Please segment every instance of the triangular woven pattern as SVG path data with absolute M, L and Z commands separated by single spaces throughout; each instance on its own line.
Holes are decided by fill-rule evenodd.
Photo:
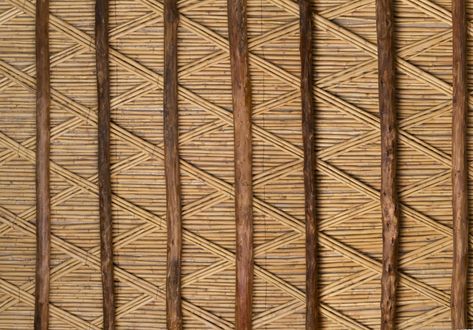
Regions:
M 377 89 L 375 0 L 314 0 L 314 86 L 317 158 L 317 213 L 320 263 L 321 325 L 324 329 L 376 329 L 380 327 L 381 215 L 379 198 L 380 166 L 380 142 Z M 400 329 L 445 329 L 450 327 L 451 221 L 451 2 L 440 0 L 395 0 L 395 20 L 399 122 L 399 186 L 401 210 L 400 276 L 397 323 Z M 163 158 L 163 5 L 161 0 L 111 0 L 110 5 L 110 57 L 112 105 L 112 173 L 115 268 L 117 287 L 117 326 L 122 329 L 162 329 L 166 328 L 165 299 L 166 255 L 166 203 Z M 234 329 L 235 264 L 235 231 L 233 177 L 233 131 L 226 0 L 179 0 L 179 117 L 183 219 L 183 301 L 184 327 L 190 329 Z M 298 7 L 294 0 L 248 0 L 248 28 L 253 99 L 255 283 L 253 321 L 254 329 L 303 329 L 305 324 L 305 257 Z M 94 37 L 94 0 L 51 0 L 50 35 L 52 99 L 51 112 L 51 140 L 52 244 L 50 329 L 101 329 L 102 316 L 97 183 L 97 116 Z M 31 329 L 34 311 L 35 218 L 35 95 L 34 0 L 0 0 L 0 329 Z M 473 1 L 467 1 L 469 14 L 473 14 Z

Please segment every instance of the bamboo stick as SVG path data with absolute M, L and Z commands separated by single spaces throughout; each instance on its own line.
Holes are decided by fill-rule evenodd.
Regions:
M 236 328 L 243 330 L 252 328 L 253 263 L 253 245 L 252 180 L 252 148 L 251 125 L 251 89 L 249 73 L 248 52 L 246 0 L 228 0 L 228 24 L 231 66 L 234 130 L 235 184 L 235 203 L 237 243 L 236 248 Z
M 113 271 L 113 255 L 111 197 L 110 154 L 110 80 L 108 58 L 108 50 L 109 46 L 108 37 L 108 0 L 97 0 L 95 11 L 95 32 L 96 54 L 97 85 L 98 107 L 98 171 L 99 193 L 100 232 L 101 242 L 101 263 L 103 303 L 103 328 L 108 330 L 115 329 L 115 305 Z
M 378 62 L 379 104 L 381 131 L 381 158 L 382 162 L 381 179 L 381 200 L 383 224 L 383 264 L 381 284 L 382 288 L 381 307 L 381 329 L 395 329 L 396 290 L 398 281 L 398 255 L 399 209 L 396 183 L 397 161 L 397 124 L 395 98 L 395 80 L 393 36 L 393 13 L 391 0 L 377 0 L 376 7 Z
M 49 182 L 50 176 L 49 172 L 50 142 L 50 116 L 49 112 L 50 102 L 50 74 L 49 51 L 49 0 L 38 0 L 36 7 L 36 79 L 37 83 L 36 96 L 36 216 L 36 271 L 35 294 L 35 307 L 34 328 L 43 330 L 48 329 L 49 309 L 50 269 L 50 195 Z
M 315 140 L 314 133 L 314 114 L 312 92 L 313 88 L 312 67 L 312 14 L 311 5 L 309 0 L 299 0 L 300 20 L 300 45 L 301 67 L 301 90 L 302 112 L 302 130 L 304 150 L 304 173 L 306 237 L 306 329 L 310 330 L 317 329 L 319 324 L 318 315 L 317 264 L 317 231 L 315 207 L 315 155 L 314 144 Z
M 452 328 L 457 329 L 463 329 L 468 327 L 467 314 L 468 305 L 467 288 L 468 254 L 468 200 L 466 142 L 467 126 L 466 128 L 468 106 L 467 101 L 468 94 L 467 87 L 467 67 L 466 30 L 466 9 L 464 0 L 454 0 L 452 4 L 453 46 L 453 100 L 452 145 L 452 184 L 453 192 L 452 196 L 453 208 L 453 260 L 451 308 Z
M 180 175 L 178 145 L 178 111 L 177 74 L 177 39 L 179 15 L 176 0 L 164 0 L 164 48 L 165 52 L 164 63 L 164 131 L 166 188 L 167 202 L 167 279 L 166 284 L 167 304 L 167 329 L 182 329 L 181 295 L 181 274 L 182 228 L 180 185 Z

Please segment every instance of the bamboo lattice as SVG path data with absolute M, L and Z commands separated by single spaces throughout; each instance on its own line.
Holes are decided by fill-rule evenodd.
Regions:
M 380 199 L 380 133 L 379 129 L 375 0 L 313 0 L 314 80 L 318 241 L 321 328 L 334 329 L 377 329 L 380 325 L 380 288 L 382 248 Z M 401 212 L 397 325 L 402 329 L 449 328 L 452 249 L 451 137 L 452 57 L 451 0 L 396 0 L 394 9 L 397 64 L 399 144 L 399 197 Z M 163 107 L 163 0 L 110 0 L 110 32 L 112 207 L 113 216 L 117 327 L 123 329 L 164 329 L 166 325 L 166 188 L 164 176 Z M 233 175 L 234 171 L 232 102 L 226 0 L 179 0 L 178 58 L 179 98 L 179 142 L 182 200 L 183 249 L 182 262 L 183 321 L 186 329 L 234 329 L 235 320 L 235 229 Z M 248 0 L 248 35 L 253 102 L 254 278 L 253 322 L 254 329 L 303 329 L 305 324 L 305 245 L 303 163 L 300 90 L 299 7 L 295 0 Z M 52 232 L 50 329 L 102 329 L 102 308 L 97 163 L 97 113 L 93 0 L 52 0 L 50 5 L 51 125 L 51 224 Z M 0 0 L 0 329 L 31 329 L 34 315 L 35 227 L 35 2 L 28 0 Z M 473 47 L 473 0 L 467 1 L 469 50 Z M 469 262 L 469 289 L 473 288 L 473 262 Z M 468 149 L 472 147 L 473 127 L 469 127 Z M 469 318 L 472 323 L 473 305 L 469 305 Z

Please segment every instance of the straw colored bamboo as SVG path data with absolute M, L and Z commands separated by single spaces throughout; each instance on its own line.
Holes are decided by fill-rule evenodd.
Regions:
M 469 231 L 468 204 L 468 186 L 467 182 L 468 172 L 466 149 L 468 100 L 467 78 L 467 59 L 466 8 L 464 0 L 452 0 L 453 44 L 453 108 L 452 131 L 452 176 L 453 228 L 453 266 L 451 292 L 451 309 L 452 329 L 463 329 L 468 327 L 468 296 L 467 291 Z
M 109 65 L 108 16 L 108 0 L 97 0 L 95 10 L 95 35 L 96 57 L 97 81 L 98 117 L 98 174 L 99 196 L 100 231 L 101 251 L 101 266 L 103 305 L 103 328 L 107 330 L 111 330 L 115 329 L 115 303 L 114 292 L 113 259 L 112 207 L 111 184 L 110 161 L 110 80 Z
M 236 228 L 236 328 L 240 330 L 251 329 L 252 325 L 253 266 L 253 222 L 252 199 L 253 192 L 252 185 L 252 141 L 251 124 L 252 106 L 251 89 L 249 73 L 248 54 L 246 0 L 228 0 L 228 22 L 231 68 L 233 105 L 235 176 L 235 204 Z
M 48 330 L 49 319 L 50 262 L 50 190 L 49 186 L 50 174 L 49 158 L 50 156 L 50 116 L 49 112 L 50 102 L 50 75 L 49 52 L 49 0 L 38 0 L 36 6 L 36 124 L 36 270 L 35 293 L 35 306 L 34 327 L 38 330 Z
M 317 225 L 316 221 L 315 160 L 315 136 L 313 100 L 312 93 L 313 89 L 312 66 L 312 13 L 310 0 L 299 0 L 300 20 L 300 45 L 301 67 L 301 93 L 302 115 L 302 134 L 304 149 L 304 180 L 305 202 L 306 256 L 306 328 L 311 330 L 318 329 L 319 325 L 318 296 L 318 288 L 317 269 L 318 265 L 317 256 Z
M 182 250 L 180 177 L 178 145 L 179 141 L 178 125 L 177 60 L 177 38 L 179 15 L 176 0 L 165 0 L 164 5 L 164 137 L 167 210 L 167 276 L 166 280 L 167 308 L 167 329 L 177 330 L 182 328 L 181 293 L 181 250 Z
M 398 257 L 399 209 L 397 191 L 397 141 L 398 137 L 397 126 L 397 112 L 395 102 L 395 78 L 393 36 L 393 13 L 391 0 L 377 0 L 376 9 L 378 60 L 379 102 L 381 129 L 381 202 L 383 222 L 383 265 L 381 283 L 381 328 L 386 330 L 395 328 L 396 305 L 398 277 Z
M 313 0 L 314 88 L 316 155 L 320 329 L 380 329 L 382 230 L 380 199 L 380 124 L 379 119 L 375 1 Z M 450 309 L 452 258 L 452 81 L 451 14 L 449 1 L 395 0 L 399 140 L 398 175 L 399 198 L 402 222 L 402 243 L 399 248 L 399 283 L 396 322 L 400 329 L 446 329 L 451 327 Z M 117 328 L 146 330 L 166 328 L 166 192 L 162 114 L 164 80 L 163 1 L 139 0 L 110 2 L 111 149 Z M 179 145 L 183 228 L 182 281 L 182 307 L 185 329 L 235 329 L 235 265 L 234 144 L 227 11 L 227 1 L 179 0 Z M 255 329 L 305 329 L 306 306 L 305 220 L 303 164 L 299 4 L 291 0 L 248 0 L 248 41 L 252 94 L 254 250 L 253 325 Z M 51 112 L 51 274 L 50 329 L 103 329 L 97 167 L 97 109 L 93 1 L 56 0 L 50 14 Z M 35 88 L 34 0 L 0 0 L 0 237 L 0 329 L 29 329 L 33 326 L 35 253 Z

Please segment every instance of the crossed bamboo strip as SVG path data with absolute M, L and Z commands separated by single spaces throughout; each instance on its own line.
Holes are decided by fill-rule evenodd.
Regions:
M 288 292 L 292 296 L 296 297 L 299 299 L 304 299 L 304 296 L 300 293 L 298 289 L 276 277 L 272 274 L 257 266 L 255 268 L 255 274 L 283 290 Z M 357 324 L 356 328 L 365 328 L 353 320 L 351 320 L 332 310 L 328 306 L 324 306 L 324 310 L 323 313 L 330 317 L 333 317 L 338 322 L 345 325 L 350 324 L 352 325 Z M 259 201 L 260 206 L 264 207 L 280 218 L 283 213 L 261 201 Z M 194 241 L 195 235 L 188 238 L 187 234 L 183 237 L 195 242 L 199 245 L 208 249 L 213 245 L 208 241 L 197 243 L 201 240 Z M 221 248 L 215 250 L 216 246 L 209 251 L 233 260 L 234 256 L 229 255 L 227 251 L 216 252 Z M 164 159 L 162 152 L 158 152 L 155 147 L 150 147 L 145 149 L 160 159 Z M 64 100 L 64 96 L 53 89 L 53 101 L 57 101 Z M 88 120 L 93 122 L 96 120 L 94 115 L 87 111 L 86 112 Z M 74 108 L 82 112 L 83 108 L 77 104 L 75 104 Z M 232 195 L 233 189 L 225 189 L 228 194 Z M 15 70 L 16 74 L 15 77 L 22 76 L 21 72 Z M 130 205 L 132 213 L 136 207 Z M 205 174 L 201 172 L 201 175 L 195 178 L 200 178 Z M 8 65 L 3 63 L 3 67 L 9 67 Z M 142 141 L 146 145 L 150 144 L 148 142 Z M 112 124 L 112 133 L 114 129 L 114 124 Z M 181 165 L 186 163 L 181 160 Z M 292 219 L 291 222 L 299 220 Z M 71 108 L 69 103 L 68 109 Z M 78 183 L 76 180 L 71 181 Z M 130 210 L 129 208 L 125 208 L 126 210 Z M 297 231 L 301 231 L 300 227 Z M 78 177 L 77 180 L 81 181 Z M 287 214 L 285 217 L 289 217 Z

